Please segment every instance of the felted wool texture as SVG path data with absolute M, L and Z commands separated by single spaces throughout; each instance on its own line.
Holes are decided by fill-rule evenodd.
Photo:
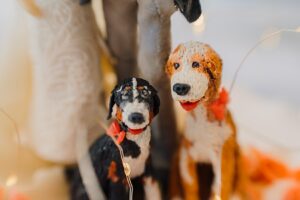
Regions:
M 188 101 L 199 100 L 203 95 L 203 90 L 207 86 L 208 88 L 205 92 L 205 96 L 207 100 L 214 100 L 218 94 L 219 89 L 221 81 L 222 61 L 217 53 L 208 45 L 200 42 L 191 41 L 178 45 L 176 48 L 170 55 L 165 69 L 167 74 L 171 77 L 172 87 L 174 82 L 176 83 L 174 79 L 180 79 L 177 81 L 182 81 L 188 83 L 192 86 L 190 93 L 189 91 L 190 98 L 194 97 L 198 97 L 198 99 L 191 99 Z M 193 62 L 199 62 L 199 68 L 193 68 L 192 66 Z M 172 91 L 173 98 L 176 96 L 175 100 L 181 100 L 176 98 L 184 98 L 178 96 Z M 178 69 L 173 68 L 175 63 L 178 63 L 179 65 Z M 200 77 L 205 75 L 207 77 L 208 81 Z M 198 75 L 195 73 L 192 72 L 198 72 Z
M 191 67 L 187 66 L 182 66 L 183 68 L 181 72 L 179 73 L 174 74 L 172 78 L 171 83 L 172 86 L 176 84 L 177 83 L 183 84 L 187 84 L 191 86 L 190 90 L 188 94 L 183 96 L 178 94 L 172 90 L 172 96 L 174 100 L 182 101 L 188 98 L 190 102 L 192 102 L 200 100 L 205 94 L 208 88 L 209 81 L 207 77 L 203 74 L 199 74 L 194 72 L 194 71 Z
M 207 120 L 207 112 L 206 107 L 201 104 L 199 104 L 197 108 L 195 108 L 193 115 L 189 114 L 186 117 L 186 121 L 185 136 L 189 141 L 193 141 L 193 145 L 189 149 L 189 153 L 195 161 L 202 162 L 212 162 L 214 158 L 211 157 L 215 156 L 220 157 L 222 152 L 222 148 L 224 143 L 229 137 L 232 133 L 230 126 L 224 121 L 220 121 L 222 122 L 216 121 L 212 122 Z
M 74 125 L 80 121 L 87 130 L 96 124 L 99 112 L 98 103 L 98 99 L 101 87 L 99 73 L 99 54 L 96 37 L 96 26 L 91 6 L 90 5 L 80 6 L 78 1 L 68 0 L 36 0 L 36 4 L 42 11 L 42 18 L 29 18 L 31 38 L 31 48 L 32 58 L 34 65 L 34 87 L 32 111 L 32 130 L 33 146 L 36 151 L 42 158 L 55 162 L 71 163 L 75 162 L 75 135 L 77 130 Z
M 133 178 L 141 175 L 144 173 L 145 169 L 146 162 L 149 156 L 150 152 L 151 128 L 150 130 L 150 127 L 147 127 L 147 129 L 141 133 L 137 135 L 134 135 L 129 132 L 126 133 L 126 138 L 129 140 L 133 141 L 139 146 L 141 153 L 137 158 L 133 158 L 130 156 L 127 157 L 127 156 L 124 157 L 124 161 L 128 163 L 131 169 L 130 177 Z
M 190 192 L 186 184 L 190 184 L 197 179 L 194 171 L 190 169 L 193 163 L 208 163 L 212 164 L 212 169 L 214 173 L 214 178 L 212 188 L 212 193 L 218 195 L 222 194 L 222 198 L 226 198 L 231 191 L 231 183 L 222 184 L 222 176 L 224 176 L 224 180 L 232 180 L 233 174 L 230 167 L 222 167 L 227 164 L 234 163 L 236 158 L 230 154 L 235 155 L 235 138 L 234 129 L 232 125 L 232 121 L 228 120 L 229 114 L 224 120 L 220 121 L 214 119 L 210 120 L 207 108 L 211 101 L 217 97 L 221 79 L 222 65 L 222 61 L 216 52 L 208 45 L 198 42 L 187 42 L 178 46 L 170 56 L 166 66 L 166 71 L 171 79 L 171 88 L 177 83 L 183 83 L 188 84 L 191 88 L 188 94 L 183 96 L 177 96 L 175 92 L 172 99 L 182 101 L 192 101 L 201 100 L 197 107 L 187 114 L 185 124 L 184 137 L 188 144 L 184 146 L 184 141 L 179 153 L 179 162 L 180 174 L 184 184 L 183 185 L 185 192 Z M 193 67 L 194 62 L 198 62 L 198 67 Z M 179 63 L 179 67 L 175 69 L 174 64 Z M 228 158 L 229 160 L 223 159 Z
M 129 128 L 134 129 L 140 129 L 146 127 L 149 123 L 150 121 L 149 110 L 144 103 L 139 103 L 137 99 L 136 99 L 132 102 L 128 102 L 124 105 L 126 106 L 120 106 L 123 108 L 122 117 L 124 122 Z M 139 124 L 131 122 L 129 119 L 130 114 L 135 113 L 133 112 L 137 112 L 142 114 L 144 118 L 144 122 Z
M 133 78 L 132 81 L 133 98 L 134 98 L 133 102 L 126 102 L 126 104 L 121 106 L 123 110 L 122 115 L 123 121 L 129 128 L 134 129 L 140 129 L 146 127 L 150 122 L 149 109 L 144 103 L 140 103 L 137 98 L 138 94 L 137 86 L 137 82 L 135 78 Z M 136 112 L 142 114 L 144 118 L 144 122 L 142 123 L 134 123 L 129 120 L 130 113 L 131 114 Z
M 222 167 L 222 152 L 224 143 L 226 142 L 233 132 L 228 124 L 224 121 L 220 122 L 216 121 L 212 122 L 207 120 L 207 111 L 205 107 L 201 104 L 194 110 L 194 116 L 190 115 L 192 114 L 187 115 L 186 122 L 185 136 L 189 141 L 193 141 L 192 146 L 188 149 L 188 153 L 194 161 L 201 163 L 212 163 L 213 170 L 215 175 L 212 188 L 216 194 L 221 194 Z

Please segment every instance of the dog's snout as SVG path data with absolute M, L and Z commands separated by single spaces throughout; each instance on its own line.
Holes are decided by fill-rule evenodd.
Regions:
M 128 120 L 134 123 L 140 124 L 144 122 L 145 120 L 143 114 L 136 112 L 132 113 L 131 113 L 128 118 L 130 119 Z
M 191 87 L 189 86 L 191 85 L 179 83 L 175 83 L 177 84 L 173 85 L 173 91 L 179 95 L 182 96 L 186 95 L 189 91 Z

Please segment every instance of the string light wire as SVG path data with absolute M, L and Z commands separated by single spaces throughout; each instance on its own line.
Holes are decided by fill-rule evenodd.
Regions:
M 11 182 L 8 180 L 12 180 L 12 178 L 14 179 L 13 184 L 7 184 L 7 186 L 11 186 L 17 184 L 18 179 L 18 175 L 20 174 L 21 154 L 21 143 L 20 134 L 17 123 L 16 122 L 13 117 L 9 114 L 3 109 L 0 106 L 0 112 L 10 121 L 14 128 L 16 137 L 17 145 L 17 158 L 16 175 L 12 174 L 12 175 L 8 177 L 7 182 L 7 183 Z
M 129 188 L 129 200 L 132 200 L 133 198 L 133 186 L 130 177 L 130 168 L 129 164 L 125 162 L 124 157 L 125 157 L 124 154 L 122 147 L 119 145 L 117 141 L 113 136 L 109 135 L 112 139 L 117 147 L 119 151 L 121 159 L 123 165 L 124 171 Z M 108 127 L 101 121 L 100 120 L 99 124 L 106 132 L 107 134 Z
M 234 77 L 233 75 L 233 80 L 230 86 L 229 93 L 231 94 L 232 92 L 238 77 L 239 73 L 243 66 L 243 65 L 248 58 L 254 50 L 256 50 L 263 42 L 283 33 L 287 32 L 300 33 L 300 26 L 299 28 L 293 29 L 281 29 L 277 31 L 271 33 L 267 35 L 260 40 L 251 48 L 250 49 L 247 53 L 243 58 L 241 62 L 235 72 Z

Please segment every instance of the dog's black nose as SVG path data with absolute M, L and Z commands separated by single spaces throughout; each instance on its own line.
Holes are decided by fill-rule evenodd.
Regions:
M 182 96 L 186 95 L 189 91 L 190 90 L 190 86 L 187 84 L 175 83 L 177 84 L 173 85 L 173 91 L 179 95 Z
M 145 121 L 144 116 L 140 113 L 136 112 L 131 114 L 130 114 L 128 118 L 129 120 L 130 121 L 134 123 L 140 124 L 144 122 Z

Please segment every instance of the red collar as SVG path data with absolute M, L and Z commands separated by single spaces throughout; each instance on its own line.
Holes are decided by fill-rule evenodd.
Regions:
M 116 138 L 118 144 L 122 143 L 123 139 L 124 140 L 126 133 L 126 131 L 122 129 L 118 121 L 116 120 L 114 120 L 111 124 L 107 130 L 107 134 Z M 143 129 L 129 129 L 128 127 L 128 130 L 131 134 L 136 135 L 137 135 L 143 132 L 145 130 Z
M 221 121 L 225 119 L 225 117 L 227 109 L 227 105 L 229 101 L 229 97 L 228 93 L 225 88 L 222 88 L 219 94 L 219 97 L 207 106 L 208 110 L 212 112 L 216 120 Z

